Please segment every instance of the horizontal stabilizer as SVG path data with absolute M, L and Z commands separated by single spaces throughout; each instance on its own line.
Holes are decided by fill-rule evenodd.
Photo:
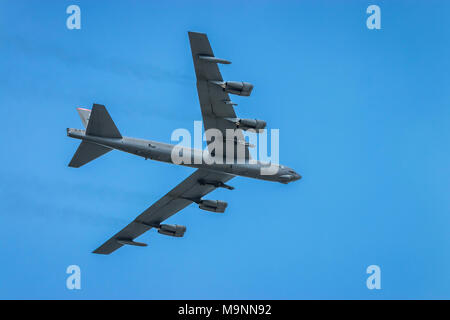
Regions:
M 68 166 L 71 167 L 78 168 L 112 150 L 111 148 L 106 147 L 85 141 L 82 141 L 72 159 Z
M 89 120 L 91 112 L 91 110 L 83 108 L 77 108 L 77 112 L 78 112 L 84 127 L 86 128 L 88 125 Z
M 98 136 L 108 138 L 123 138 L 116 126 L 105 107 L 104 105 L 94 104 L 92 110 L 90 114 L 89 121 L 86 130 L 86 135 Z

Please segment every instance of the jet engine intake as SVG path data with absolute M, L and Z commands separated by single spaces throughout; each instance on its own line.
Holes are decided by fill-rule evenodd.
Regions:
M 229 81 L 224 82 L 222 81 L 210 81 L 213 83 L 223 88 L 223 90 L 229 93 L 242 96 L 250 96 L 253 89 L 253 85 L 252 84 L 247 82 Z
M 186 230 L 186 227 L 181 225 L 175 225 L 161 224 L 158 229 L 158 233 L 174 237 L 183 237 Z
M 267 124 L 266 121 L 254 119 L 239 119 L 236 124 L 238 128 L 245 130 L 252 129 L 259 131 L 260 130 L 265 129 Z
M 202 200 L 198 202 L 199 206 L 200 209 L 212 212 L 220 213 L 224 213 L 227 206 L 227 202 L 222 201 L 218 200 Z

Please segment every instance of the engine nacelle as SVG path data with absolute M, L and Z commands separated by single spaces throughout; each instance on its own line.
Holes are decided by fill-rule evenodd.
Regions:
M 223 201 L 217 200 L 202 200 L 198 203 L 200 209 L 213 212 L 220 213 L 224 213 L 227 206 L 227 203 Z
M 164 225 L 160 225 L 158 229 L 158 233 L 174 237 L 183 237 L 186 230 L 186 227 L 181 225 L 172 225 L 162 224 Z
M 265 128 L 267 124 L 266 122 L 262 120 L 252 119 L 239 119 L 236 124 L 238 128 L 245 130 L 249 129 L 253 129 L 258 131 L 263 129 Z
M 253 85 L 250 83 L 245 82 L 227 81 L 221 85 L 226 92 L 237 95 L 244 96 L 250 96 L 253 89 Z

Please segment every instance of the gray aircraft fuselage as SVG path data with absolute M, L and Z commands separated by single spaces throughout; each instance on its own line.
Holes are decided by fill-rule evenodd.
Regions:
M 146 159 L 150 159 L 175 164 L 172 159 L 172 152 L 176 145 L 174 145 L 148 140 L 127 137 L 117 138 L 107 138 L 89 135 L 85 135 L 85 130 L 67 128 L 67 135 L 70 137 L 90 142 L 114 149 L 140 156 Z M 268 168 L 271 164 L 258 161 L 243 163 L 236 162 L 232 163 L 206 163 L 201 155 L 189 164 L 181 163 L 180 165 L 223 172 L 233 175 L 283 183 L 287 183 L 301 179 L 301 176 L 292 169 L 278 164 L 275 173 L 269 174 L 263 168 Z M 193 157 L 201 150 L 190 149 Z

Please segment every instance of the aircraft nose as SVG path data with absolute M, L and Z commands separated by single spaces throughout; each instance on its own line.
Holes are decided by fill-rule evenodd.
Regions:
M 303 177 L 294 171 L 292 170 L 288 172 L 290 173 L 288 174 L 284 174 L 280 176 L 281 181 L 284 183 L 288 183 L 294 181 L 296 181 L 302 178 Z

